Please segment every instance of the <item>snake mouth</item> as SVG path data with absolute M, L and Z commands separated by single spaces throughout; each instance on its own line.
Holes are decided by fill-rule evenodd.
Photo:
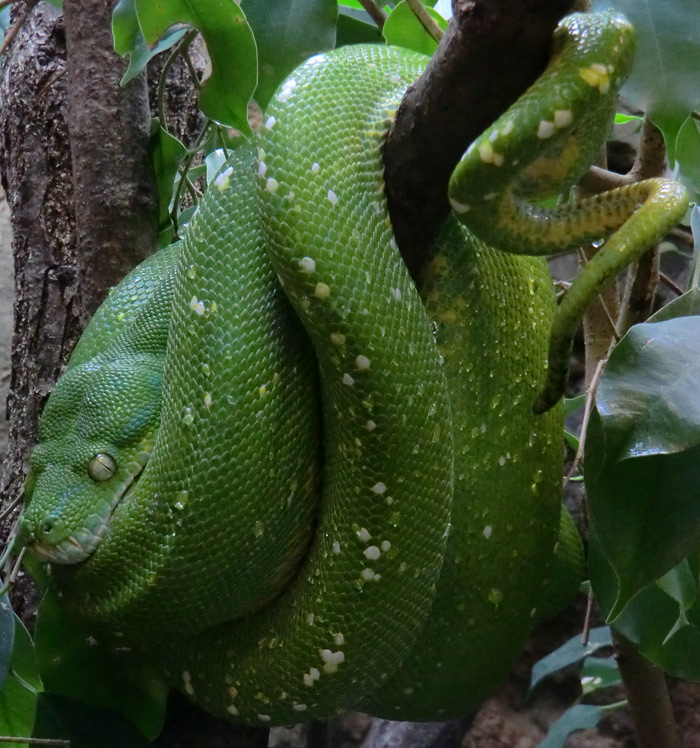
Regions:
M 36 522 L 30 532 L 32 539 L 28 544 L 28 548 L 41 562 L 69 565 L 81 563 L 90 558 L 108 532 L 114 512 L 119 505 L 133 493 L 140 477 L 150 458 L 150 450 L 144 449 L 139 453 L 121 470 L 121 479 L 116 484 L 112 493 L 100 498 L 99 502 L 92 513 L 85 517 L 83 526 L 69 533 L 65 529 L 60 533 L 61 517 L 54 515 Z

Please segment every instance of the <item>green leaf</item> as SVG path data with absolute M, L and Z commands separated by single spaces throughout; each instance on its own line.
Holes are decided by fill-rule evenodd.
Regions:
M 42 687 L 38 674 L 34 657 L 34 647 L 30 635 L 20 620 L 13 614 L 13 625 L 15 629 L 14 644 L 8 675 L 0 693 L 0 734 L 6 736 L 27 737 L 31 736 L 34 724 L 37 698 L 37 693 Z M 20 740 L 12 745 L 25 745 Z
M 119 85 L 124 86 L 143 71 L 148 63 L 153 57 L 175 45 L 187 32 L 187 28 L 177 28 L 167 32 L 153 49 L 149 48 L 144 38 L 138 23 L 135 6 L 135 0 L 120 0 L 115 7 L 112 18 L 112 29 L 115 50 L 119 55 L 128 57 L 129 63 Z
M 612 639 L 609 627 L 604 626 L 590 630 L 588 644 L 583 644 L 580 635 L 572 638 L 556 650 L 534 664 L 532 669 L 530 687 L 530 691 L 545 677 L 574 663 L 578 662 L 604 647 L 612 646 Z
M 8 674 L 14 645 L 15 629 L 15 618 L 8 595 L 6 592 L 0 599 L 0 689 Z
M 144 652 L 133 652 L 130 647 L 123 646 L 112 634 L 102 633 L 87 627 L 64 611 L 49 591 L 39 606 L 36 631 L 36 652 L 37 662 L 46 690 L 96 706 L 111 709 L 121 714 L 134 724 L 148 737 L 154 738 L 162 727 L 168 690 L 158 670 L 151 666 Z
M 432 55 L 437 47 L 437 43 L 422 26 L 409 6 L 402 0 L 389 15 L 382 29 L 382 33 L 388 44 L 399 46 L 428 55 Z M 428 13 L 443 31 L 447 28 L 447 22 L 434 10 L 427 8 Z
M 311 55 L 334 48 L 336 43 L 336 25 L 338 10 L 336 0 L 243 0 L 241 6 L 255 35 L 258 51 L 258 83 L 254 98 L 263 110 L 279 85 L 297 66 Z
M 661 309 L 649 318 L 649 322 L 660 322 L 671 319 L 682 317 L 700 316 L 700 288 L 694 287 L 688 291 L 675 299 Z
M 375 24 L 353 16 L 345 12 L 341 8 L 338 17 L 336 35 L 336 46 L 339 47 L 347 45 L 363 43 L 383 43 L 384 40 L 381 33 Z
M 564 417 L 567 418 L 576 413 L 584 408 L 586 400 L 586 395 L 582 394 L 572 398 L 565 398 L 564 403 Z
M 615 657 L 600 658 L 598 657 L 587 657 L 584 661 L 581 672 L 580 681 L 584 696 L 600 689 L 618 685 L 623 681 Z
M 629 115 L 621 113 L 616 113 L 614 119 L 614 125 L 624 124 L 632 121 L 637 121 L 641 122 L 642 117 L 635 115 Z
M 676 160 L 679 168 L 679 179 L 691 193 L 691 197 L 696 202 L 700 201 L 700 122 L 693 117 L 688 117 L 681 126 L 676 140 L 675 149 Z
M 256 47 L 252 32 L 243 12 L 234 0 L 151 0 L 135 0 L 140 28 L 147 43 L 152 45 L 174 24 L 185 23 L 194 26 L 201 32 L 207 46 L 212 68 L 211 75 L 200 91 L 199 102 L 200 108 L 209 118 L 228 126 L 233 126 L 246 135 L 252 134 L 247 118 L 247 106 L 257 85 Z
M 686 614 L 688 625 L 681 627 L 676 626 L 679 616 L 679 604 L 657 585 L 653 584 L 645 588 L 634 597 L 612 624 L 614 628 L 637 646 L 642 654 L 655 664 L 674 676 L 685 680 L 700 681 L 700 603 L 696 601 Z M 591 528 L 589 535 L 589 567 L 597 601 L 607 616 L 613 608 L 617 595 L 617 580 L 610 564 L 602 553 L 595 529 Z M 696 580 L 698 577 L 698 565 L 700 555 L 696 549 L 686 559 Z
M 153 167 L 158 193 L 158 205 L 159 225 L 162 229 L 170 222 L 170 207 L 173 199 L 174 185 L 178 170 L 188 153 L 187 148 L 176 138 L 170 135 L 155 118 L 152 122 L 152 134 L 151 149 Z
M 636 593 L 658 579 L 680 562 L 696 545 L 700 536 L 700 368 L 697 364 L 700 354 L 700 318 L 693 316 L 634 326 L 612 353 L 602 379 L 587 435 L 585 465 L 591 524 L 596 530 L 602 549 L 618 578 L 618 598 L 610 615 L 612 621 Z
M 551 727 L 545 739 L 536 748 L 563 748 L 567 738 L 571 733 L 582 730 L 595 728 L 602 717 L 610 708 L 600 706 L 579 704 L 567 710 Z
M 60 738 L 69 740 L 71 748 L 147 748 L 153 744 L 143 736 L 136 729 L 117 714 L 108 710 L 99 708 L 53 694 L 44 693 L 39 696 L 36 726 L 33 737 L 44 738 Z
M 664 0 L 660 2 L 640 2 L 636 0 L 595 0 L 593 4 L 595 10 L 611 7 L 625 14 L 637 31 L 637 58 L 631 75 L 622 92 L 634 105 L 648 114 L 652 120 L 663 132 L 671 161 L 675 160 L 674 150 L 679 130 L 691 111 L 700 105 L 700 77 L 697 72 L 697 62 L 700 57 L 700 17 L 695 0 Z

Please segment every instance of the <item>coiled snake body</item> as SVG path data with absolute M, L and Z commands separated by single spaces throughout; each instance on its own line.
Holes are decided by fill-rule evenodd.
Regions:
M 26 541 L 35 554 L 52 565 L 51 585 L 67 608 L 119 642 L 140 645 L 161 664 L 174 685 L 212 712 L 243 722 L 269 724 L 321 718 L 351 705 L 394 718 L 438 719 L 468 712 L 500 681 L 530 628 L 552 558 L 559 518 L 558 497 L 562 450 L 560 409 L 535 416 L 532 407 L 546 371 L 547 342 L 556 304 L 544 261 L 494 250 L 451 217 L 438 239 L 418 292 L 398 256 L 383 195 L 381 146 L 400 96 L 426 64 L 420 55 L 386 47 L 358 46 L 311 58 L 281 86 L 267 114 L 260 139 L 238 151 L 213 182 L 181 245 L 157 253 L 116 288 L 91 322 L 47 405 L 29 479 L 30 504 L 22 524 Z M 508 113 L 464 157 L 505 175 L 516 160 L 530 162 L 521 191 L 537 195 L 576 139 L 568 132 L 594 99 L 607 113 L 611 91 L 627 65 L 629 25 L 617 18 L 572 16 L 559 32 L 559 54 L 579 77 L 522 104 L 528 145 L 517 160 L 509 150 L 521 137 L 519 112 Z M 481 192 L 458 171 L 451 189 L 452 206 L 466 222 L 482 202 L 501 212 L 494 227 L 508 246 L 520 241 L 506 204 L 488 185 Z M 612 46 L 619 47 L 614 76 L 599 57 Z M 583 88 L 589 103 L 567 103 L 572 90 Z M 542 147 L 555 129 L 565 134 L 547 153 Z

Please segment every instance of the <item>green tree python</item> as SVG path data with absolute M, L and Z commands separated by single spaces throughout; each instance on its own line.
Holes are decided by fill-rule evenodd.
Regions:
M 237 151 L 211 184 L 181 243 L 155 254 L 114 289 L 83 335 L 46 406 L 26 488 L 31 501 L 21 522 L 22 542 L 49 567 L 49 585 L 66 609 L 116 644 L 139 646 L 159 663 L 171 683 L 209 711 L 235 721 L 266 725 L 322 718 L 350 706 L 390 718 L 439 719 L 471 711 L 500 682 L 532 626 L 551 567 L 559 523 L 562 417 L 558 401 L 573 331 L 588 301 L 629 261 L 675 225 L 687 205 L 682 187 L 655 179 L 578 203 L 543 209 L 543 199 L 566 191 L 584 172 L 606 137 L 617 91 L 631 64 L 634 31 L 619 15 L 572 15 L 556 31 L 552 60 L 543 77 L 466 151 L 449 184 L 452 211 L 417 287 L 400 261 L 383 194 L 382 144 L 404 91 L 422 72 L 426 58 L 402 49 L 368 45 L 347 47 L 309 59 L 284 82 L 269 107 L 259 137 Z M 541 256 L 619 231 L 569 290 L 557 315 L 551 279 Z

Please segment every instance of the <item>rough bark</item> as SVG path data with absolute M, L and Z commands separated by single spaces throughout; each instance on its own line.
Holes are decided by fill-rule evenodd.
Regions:
M 35 441 L 38 416 L 64 361 L 80 334 L 78 282 L 79 265 L 75 229 L 69 141 L 65 117 L 66 62 L 63 22 L 58 10 L 42 2 L 31 14 L 1 62 L 0 95 L 0 173 L 10 209 L 16 272 L 15 291 L 15 327 L 13 336 L 11 389 L 8 400 L 9 440 L 1 491 L 6 505 L 20 497 L 27 458 Z
M 560 18 L 570 10 L 574 0 L 525 0 L 515 3 L 504 0 L 453 0 L 454 18 L 423 75 L 407 92 L 399 109 L 385 149 L 385 173 L 387 197 L 394 231 L 404 260 L 414 276 L 426 259 L 431 242 L 448 213 L 447 186 L 451 172 L 467 146 L 511 104 L 542 72 L 548 59 L 552 32 Z

